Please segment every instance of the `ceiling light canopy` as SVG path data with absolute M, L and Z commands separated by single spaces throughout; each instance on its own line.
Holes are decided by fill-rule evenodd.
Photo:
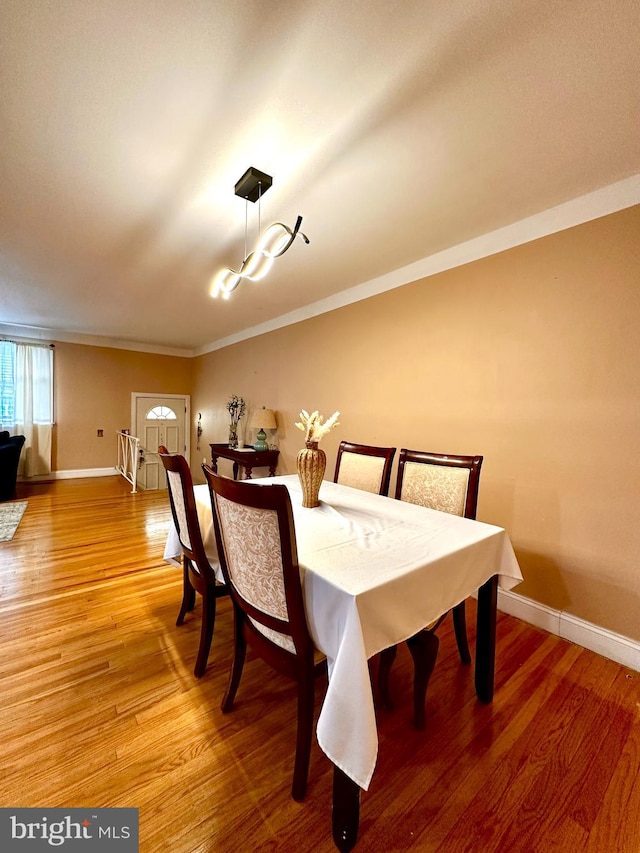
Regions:
M 250 167 L 237 182 L 234 189 L 236 195 L 252 202 L 259 201 L 261 197 L 265 194 L 272 184 L 272 177 L 254 167 Z
M 279 221 L 273 224 L 261 235 L 255 248 L 248 255 L 246 251 L 247 235 L 247 203 L 258 201 L 259 206 L 258 223 L 258 232 L 260 228 L 260 204 L 262 196 L 272 186 L 272 177 L 254 168 L 250 167 L 235 185 L 235 194 L 245 199 L 245 257 L 239 271 L 228 268 L 220 270 L 212 281 L 210 292 L 213 297 L 221 296 L 227 300 L 243 278 L 258 281 L 266 276 L 271 268 L 274 259 L 284 254 L 298 235 L 307 245 L 310 241 L 300 229 L 302 217 L 298 216 L 293 230 Z

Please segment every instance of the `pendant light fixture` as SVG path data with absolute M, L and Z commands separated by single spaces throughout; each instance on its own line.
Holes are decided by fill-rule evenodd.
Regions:
M 298 216 L 293 229 L 279 222 L 273 224 L 259 237 L 257 245 L 251 252 L 247 253 L 248 202 L 258 202 L 258 232 L 260 236 L 261 198 L 272 185 L 272 177 L 251 166 L 235 185 L 235 195 L 245 199 L 245 257 L 239 271 L 228 268 L 220 270 L 213 279 L 210 291 L 211 296 L 228 299 L 243 278 L 258 281 L 266 276 L 272 266 L 274 259 L 284 254 L 292 244 L 298 235 L 308 245 L 309 239 L 300 229 L 302 217 Z

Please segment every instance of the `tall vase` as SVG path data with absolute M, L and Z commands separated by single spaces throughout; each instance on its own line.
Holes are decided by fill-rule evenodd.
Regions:
M 300 450 L 297 457 L 297 470 L 302 489 L 302 507 L 311 508 L 319 505 L 318 497 L 326 466 L 326 456 L 323 450 L 319 449 L 317 442 L 306 442 L 306 448 Z
M 232 422 L 229 427 L 229 441 L 228 443 L 230 448 L 238 448 L 238 427 L 237 423 Z

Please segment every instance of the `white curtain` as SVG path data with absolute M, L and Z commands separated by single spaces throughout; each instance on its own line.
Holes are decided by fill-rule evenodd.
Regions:
M 51 455 L 53 412 L 53 350 L 47 346 L 16 343 L 14 368 L 15 406 L 15 422 L 12 432 L 24 435 L 26 439 L 21 456 L 18 475 L 28 477 L 51 474 Z

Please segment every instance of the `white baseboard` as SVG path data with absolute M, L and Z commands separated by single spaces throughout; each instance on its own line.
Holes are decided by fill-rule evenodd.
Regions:
M 93 477 L 115 476 L 119 474 L 115 467 L 113 468 L 78 469 L 76 470 L 60 470 L 51 472 L 49 475 L 36 476 L 28 478 L 18 478 L 18 481 L 26 484 L 42 482 L 61 479 L 71 479 Z
M 79 469 L 75 470 L 64 470 L 54 472 L 55 479 L 67 479 L 91 477 L 101 477 L 118 475 L 118 471 L 114 468 Z
M 605 629 L 562 611 L 555 610 L 533 600 L 509 591 L 498 590 L 498 609 L 515 617 L 534 625 L 632 669 L 640 672 L 640 642 Z

